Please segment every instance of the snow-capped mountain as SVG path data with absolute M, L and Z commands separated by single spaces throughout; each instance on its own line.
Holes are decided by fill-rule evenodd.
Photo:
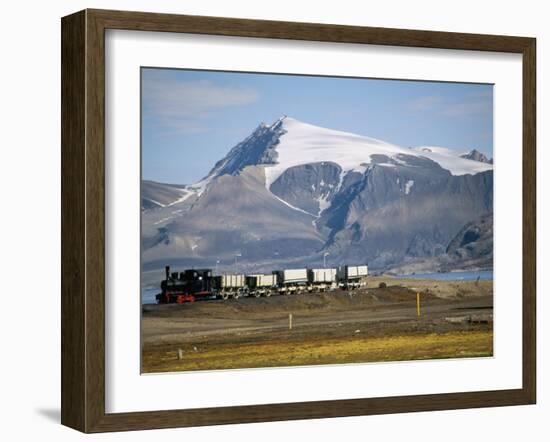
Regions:
M 329 253 L 333 264 L 344 262 L 368 262 L 374 267 L 386 267 L 411 259 L 435 256 L 445 253 L 449 242 L 465 225 L 492 211 L 492 164 L 477 155 L 464 156 L 464 152 L 440 147 L 400 147 L 377 139 L 315 126 L 284 116 L 270 125 L 263 123 L 216 164 L 203 180 L 180 189 L 183 194 L 164 206 L 143 213 L 143 258 L 146 268 L 160 268 L 167 263 L 186 265 L 234 265 L 235 255 L 241 255 L 236 265 L 242 270 L 250 271 L 285 266 L 320 263 L 324 253 Z
M 311 163 L 332 162 L 340 166 L 343 174 L 353 171 L 364 172 L 367 166 L 373 163 L 390 167 L 398 163 L 407 164 L 407 157 L 431 159 L 453 175 L 473 174 L 493 169 L 486 157 L 475 149 L 465 154 L 449 148 L 421 146 L 413 149 L 401 147 L 376 139 L 347 132 L 328 129 L 305 123 L 284 115 L 271 125 L 261 123 L 253 133 L 229 152 L 227 156 L 217 163 L 202 183 L 209 182 L 212 178 L 226 174 L 234 175 L 249 165 L 266 165 L 266 184 L 268 188 L 289 168 Z

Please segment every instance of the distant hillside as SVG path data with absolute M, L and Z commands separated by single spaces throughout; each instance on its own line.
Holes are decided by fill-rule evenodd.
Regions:
M 164 184 L 146 180 L 143 179 L 141 187 L 141 206 L 143 210 L 157 209 L 178 203 L 192 196 L 193 192 L 186 189 L 186 186 L 182 185 Z
M 436 257 L 416 259 L 409 257 L 398 265 L 391 268 L 392 273 L 399 273 L 403 274 L 417 272 L 426 272 L 439 271 L 446 272 L 456 270 L 468 270 L 489 269 L 493 269 L 493 214 L 487 214 L 474 221 L 467 223 L 454 237 L 449 243 L 444 254 Z

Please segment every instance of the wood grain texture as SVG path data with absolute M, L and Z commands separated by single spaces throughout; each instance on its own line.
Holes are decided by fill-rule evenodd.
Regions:
M 459 33 L 368 27 L 262 20 L 150 13 L 121 11 L 97 10 L 88 10 L 94 18 L 101 21 L 106 29 L 116 29 L 220 35 L 314 41 L 418 47 L 485 51 L 513 52 L 521 53 L 530 39 L 523 37 Z
M 87 392 L 86 431 L 90 431 L 98 425 L 105 413 L 105 207 L 105 67 L 104 28 L 101 22 L 90 17 L 90 12 L 86 11 L 87 16 L 86 25 L 86 102 L 87 106 L 86 121 L 86 202 L 87 207 L 86 224 L 86 332 L 87 355 L 85 376 Z
M 530 38 L 344 26 L 114 11 L 86 10 L 64 18 L 62 22 L 62 368 L 62 423 L 85 432 L 114 431 L 298 419 L 304 419 L 525 404 L 535 403 L 536 395 L 536 365 L 535 342 L 536 239 L 535 70 L 535 40 Z M 118 29 L 334 42 L 521 53 L 523 57 L 523 369 L 523 385 L 522 389 L 345 400 L 112 414 L 105 414 L 105 141 L 105 61 L 104 34 L 106 29 Z
M 531 39 L 524 49 L 523 56 L 523 209 L 523 319 L 523 388 L 531 403 L 536 403 L 536 245 L 536 107 L 536 39 Z
M 85 428 L 85 407 L 86 403 L 84 374 L 85 370 L 85 299 L 86 291 L 84 286 L 85 278 L 85 189 L 84 183 L 85 163 L 84 153 L 85 149 L 85 58 L 83 48 L 85 37 L 85 12 L 80 12 L 63 19 L 62 34 L 62 117 L 62 127 L 61 134 L 62 146 L 61 169 L 61 198 L 62 263 L 61 268 L 62 285 L 61 307 L 62 327 L 61 339 L 62 359 L 61 363 L 62 393 L 61 420 L 63 424 L 79 429 Z

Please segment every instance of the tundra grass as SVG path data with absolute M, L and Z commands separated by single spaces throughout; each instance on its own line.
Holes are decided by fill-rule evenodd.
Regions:
M 314 365 L 416 360 L 493 356 L 493 331 L 454 331 L 443 333 L 428 333 L 407 335 L 370 337 L 360 336 L 351 336 L 347 338 L 308 339 L 298 342 L 279 342 L 265 341 L 259 342 L 221 343 L 211 346 L 204 344 L 179 346 L 175 345 L 144 348 L 142 359 L 142 372 L 147 373 L 206 370 Z

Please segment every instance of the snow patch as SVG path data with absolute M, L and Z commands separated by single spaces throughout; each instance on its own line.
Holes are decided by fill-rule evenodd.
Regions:
M 461 151 L 455 150 L 443 147 L 425 146 L 419 146 L 411 150 L 417 153 L 436 162 L 444 169 L 448 170 L 453 175 L 458 175 L 475 174 L 493 169 L 493 164 L 474 161 L 459 157 L 464 153 Z
M 317 200 L 319 204 L 319 211 L 317 215 L 319 218 L 323 211 L 330 207 L 331 203 L 331 202 L 328 201 L 329 195 L 330 194 L 328 194 L 318 198 Z
M 407 195 L 409 194 L 411 189 L 414 184 L 414 180 L 408 180 L 405 184 L 405 194 Z
M 181 203 L 190 197 L 192 195 L 196 193 L 193 191 L 188 190 L 188 189 L 181 188 L 177 190 L 179 190 L 181 194 L 180 198 L 165 206 L 168 207 Z
M 272 193 L 271 193 L 275 198 L 288 207 L 292 209 L 303 213 L 310 216 L 316 217 L 317 216 L 310 213 L 302 209 L 292 205 L 276 195 Z
M 400 165 L 411 167 L 413 167 L 410 165 L 405 161 L 397 157 L 395 157 L 391 159 L 393 160 L 393 161 Z
M 157 205 L 158 205 L 163 208 L 164 206 L 165 208 L 165 205 L 157 201 L 150 198 L 143 198 L 145 199 Z
M 157 225 L 165 222 L 173 218 L 174 217 L 168 217 L 164 218 L 153 223 L 153 225 Z
M 196 183 L 189 187 L 197 194 L 198 198 L 202 195 L 212 180 L 214 176 L 210 176 Z

